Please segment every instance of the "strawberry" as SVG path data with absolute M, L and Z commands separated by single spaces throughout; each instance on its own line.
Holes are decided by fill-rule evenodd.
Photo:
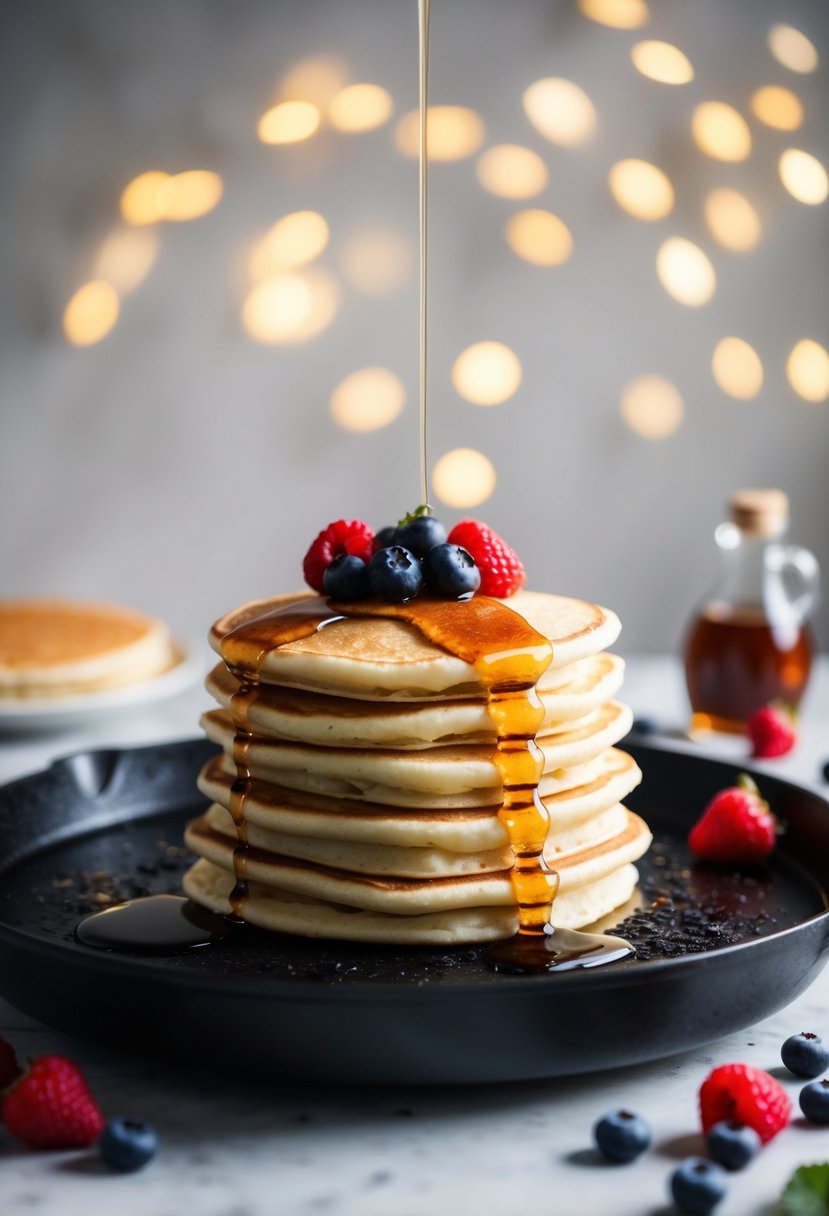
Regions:
M 767 1143 L 789 1123 L 791 1103 L 783 1087 L 767 1073 L 746 1064 L 724 1064 L 713 1070 L 701 1087 L 699 1097 L 703 1132 L 707 1133 L 716 1123 L 727 1120 L 750 1126 L 755 1130 L 763 1143 Z
M 797 741 L 796 726 L 797 717 L 793 708 L 780 702 L 773 702 L 758 709 L 749 717 L 746 729 L 753 748 L 752 755 L 758 758 L 769 758 L 784 755 L 792 749 Z
M 325 571 L 334 558 L 342 554 L 347 554 L 358 557 L 368 564 L 372 554 L 373 531 L 365 522 L 354 520 L 339 520 L 329 524 L 327 528 L 320 532 L 309 548 L 303 561 L 303 573 L 307 584 L 320 594 L 324 594 L 323 578 Z
M 0 1092 L 10 1085 L 20 1074 L 20 1067 L 17 1061 L 14 1050 L 6 1040 L 0 1038 Z
M 0 1115 L 8 1130 L 28 1145 L 35 1148 L 67 1148 L 86 1147 L 98 1138 L 104 1126 L 104 1120 L 81 1072 L 73 1062 L 61 1056 L 48 1055 L 35 1058 L 22 1076 L 6 1093 L 0 1109 Z
M 448 543 L 458 545 L 471 555 L 480 572 L 481 581 L 479 590 L 481 594 L 502 598 L 510 597 L 524 585 L 526 578 L 524 566 L 512 548 L 496 533 L 486 525 L 476 520 L 466 519 L 454 526 L 448 537 Z
M 762 860 L 773 851 L 779 829 L 778 823 L 751 778 L 741 775 L 736 786 L 725 789 L 716 794 L 690 832 L 688 838 L 689 847 L 696 857 L 707 861 L 749 863 Z

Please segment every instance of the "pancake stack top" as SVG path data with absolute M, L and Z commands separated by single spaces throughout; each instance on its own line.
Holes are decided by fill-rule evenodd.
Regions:
M 509 800 L 503 755 L 510 747 L 501 704 L 537 694 L 538 797 L 550 822 L 542 828 L 543 856 L 559 881 L 550 919 L 556 927 L 587 927 L 630 900 L 638 877 L 634 864 L 651 842 L 647 826 L 621 804 L 642 777 L 633 760 L 613 746 L 630 729 L 631 712 L 614 698 L 622 683 L 623 660 L 603 652 L 617 637 L 621 626 L 614 613 L 583 601 L 522 590 L 507 602 L 480 596 L 461 602 L 414 601 L 406 606 L 362 603 L 332 608 L 318 595 L 287 596 L 243 606 L 215 623 L 209 640 L 223 659 L 209 675 L 206 687 L 221 707 L 202 716 L 205 732 L 222 750 L 200 774 L 199 787 L 213 803 L 186 831 L 186 842 L 199 858 L 184 878 L 187 895 L 216 912 L 231 912 L 265 929 L 324 938 L 395 943 L 470 943 L 512 937 L 519 925 L 515 837 L 503 809 Z M 501 697 L 493 698 L 488 666 L 501 670 Z M 510 685 L 509 672 L 523 670 L 521 681 Z

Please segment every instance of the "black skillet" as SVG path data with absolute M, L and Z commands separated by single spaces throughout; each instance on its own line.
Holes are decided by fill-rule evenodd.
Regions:
M 691 884 L 721 906 L 709 931 L 715 948 L 674 958 L 632 959 L 591 970 L 525 977 L 496 974 L 487 966 L 481 949 L 378 948 L 290 938 L 241 927 L 216 943 L 169 956 L 114 954 L 77 943 L 73 927 L 98 899 L 124 898 L 148 892 L 175 891 L 188 860 L 178 849 L 183 824 L 205 805 L 193 786 L 197 770 L 215 749 L 201 740 L 155 747 L 82 753 L 56 762 L 49 770 L 0 788 L 0 993 L 17 1008 L 62 1031 L 124 1050 L 218 1064 L 236 1073 L 335 1082 L 461 1083 L 550 1077 L 637 1063 L 694 1047 L 770 1015 L 802 992 L 823 968 L 829 943 L 829 803 L 814 792 L 760 773 L 756 779 L 788 830 L 770 866 L 744 871 L 690 870 Z M 649 821 L 660 846 L 639 866 L 647 892 L 657 892 L 666 863 L 688 876 L 683 844 L 689 825 L 715 790 L 734 782 L 736 767 L 653 742 L 628 744 L 646 778 L 628 804 Z M 683 951 L 682 932 L 661 945 Z

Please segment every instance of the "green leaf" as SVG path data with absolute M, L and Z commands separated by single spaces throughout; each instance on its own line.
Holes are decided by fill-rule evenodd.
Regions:
M 780 1216 L 829 1216 L 829 1161 L 824 1163 L 802 1166 L 795 1170 L 782 1193 L 779 1206 Z
M 409 513 L 402 519 L 398 522 L 398 526 L 402 527 L 413 522 L 417 519 L 421 517 L 433 514 L 433 510 L 430 504 L 420 504 L 414 511 Z

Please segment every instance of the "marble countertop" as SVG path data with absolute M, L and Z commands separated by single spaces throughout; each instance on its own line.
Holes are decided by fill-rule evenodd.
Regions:
M 184 1069 L 79 1043 L 30 1020 L 0 1000 L 0 1030 L 23 1058 L 49 1051 L 69 1055 L 82 1066 L 105 1114 L 131 1113 L 155 1123 L 163 1142 L 159 1158 L 138 1175 L 113 1176 L 100 1168 L 93 1153 L 38 1153 L 25 1150 L 0 1130 L 0 1210 L 4 1216 L 43 1213 L 65 1216 L 166 1216 L 187 1211 L 207 1216 L 286 1216 L 320 1213 L 335 1216 L 440 1216 L 466 1209 L 487 1216 L 523 1216 L 527 1211 L 616 1216 L 668 1216 L 667 1178 L 679 1160 L 702 1149 L 696 1123 L 698 1084 L 716 1064 L 740 1060 L 771 1071 L 787 1088 L 796 1108 L 793 1123 L 745 1171 L 734 1176 L 717 1216 L 772 1216 L 781 1190 L 796 1165 L 829 1159 L 829 1128 L 810 1127 L 796 1114 L 800 1083 L 779 1066 L 779 1046 L 789 1034 L 809 1029 L 829 1037 L 829 970 L 793 1004 L 762 1023 L 685 1054 L 642 1066 L 570 1079 L 480 1087 L 339 1090 L 236 1081 L 213 1071 L 208 1060 L 202 1070 Z M 43 768 L 54 758 L 85 747 L 148 743 L 192 736 L 205 693 L 195 687 L 174 700 L 131 713 L 83 723 L 61 735 L 6 735 L 0 744 L 0 782 Z M 766 763 L 768 770 L 825 790 L 819 767 L 829 755 L 829 660 L 822 660 L 805 708 L 800 743 L 790 756 Z M 679 670 L 670 658 L 631 658 L 624 693 L 637 714 L 653 716 L 668 730 L 681 729 L 686 711 Z M 654 1145 L 637 1163 L 616 1167 L 599 1161 L 591 1147 L 591 1126 L 605 1110 L 622 1105 L 638 1110 L 653 1124 Z M 730 741 L 712 750 L 736 756 L 741 743 Z

